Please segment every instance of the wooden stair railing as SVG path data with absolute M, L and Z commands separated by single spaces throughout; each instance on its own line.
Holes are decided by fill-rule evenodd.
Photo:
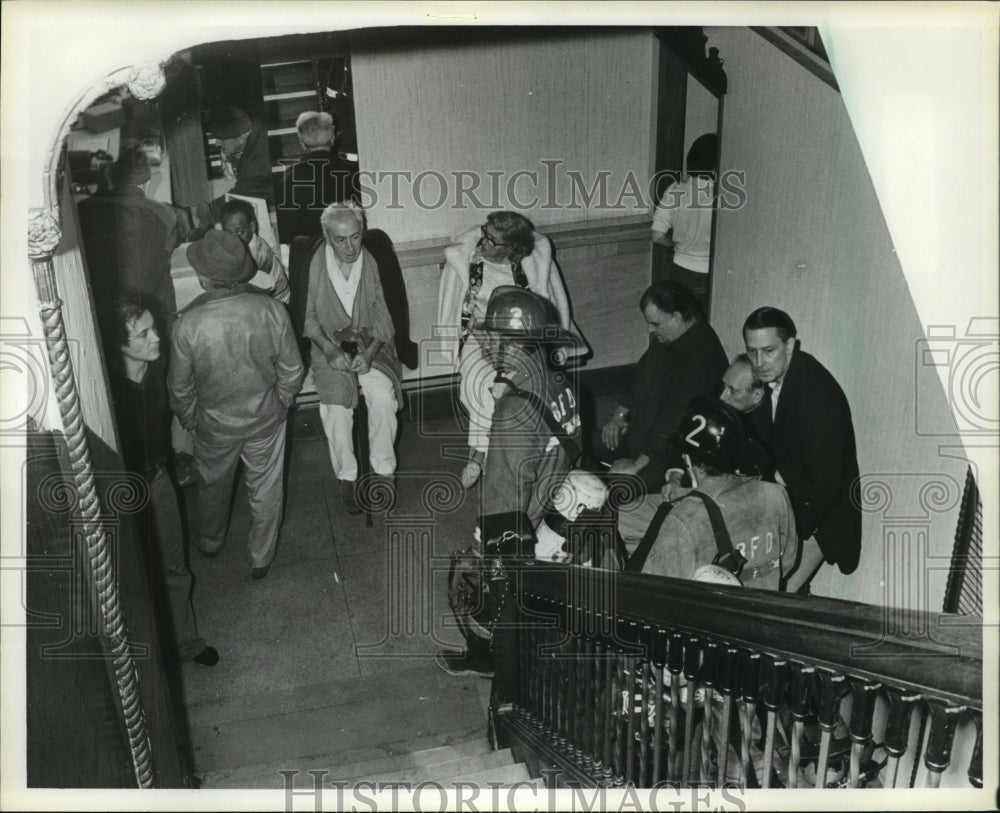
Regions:
M 538 775 L 544 774 L 563 787 L 654 787 L 662 783 L 754 787 L 937 787 L 949 766 L 957 733 L 971 786 L 982 786 L 982 627 L 971 619 L 743 588 L 533 562 L 511 569 L 511 590 L 493 640 L 497 664 L 491 707 L 491 737 L 497 747 L 508 747 Z

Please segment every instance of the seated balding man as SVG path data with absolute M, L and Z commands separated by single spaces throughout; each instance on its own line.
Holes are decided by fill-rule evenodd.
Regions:
M 805 589 L 824 561 L 837 564 L 843 574 L 851 574 L 859 563 L 861 540 L 861 516 L 859 502 L 851 496 L 859 476 L 854 430 L 847 397 L 830 372 L 812 356 L 800 349 L 795 324 L 787 313 L 772 307 L 761 307 L 749 315 L 743 328 L 745 346 L 756 376 L 767 384 L 766 405 L 761 414 L 767 429 L 766 441 L 777 468 L 776 480 L 786 485 L 795 513 L 797 530 L 803 546 L 799 565 L 789 578 L 787 589 L 793 591 Z

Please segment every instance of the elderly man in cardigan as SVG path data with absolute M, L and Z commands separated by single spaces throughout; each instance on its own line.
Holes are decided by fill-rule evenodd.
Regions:
M 352 443 L 353 411 L 362 394 L 368 409 L 368 431 L 371 468 L 376 475 L 391 478 L 397 466 L 394 445 L 397 428 L 396 414 L 401 398 L 401 366 L 395 350 L 393 325 L 384 297 L 375 259 L 361 244 L 365 226 L 364 212 L 352 202 L 330 204 L 320 217 L 326 243 L 312 255 L 303 333 L 314 345 L 311 365 L 320 403 L 320 418 L 327 438 L 332 468 L 341 485 L 341 496 L 348 513 L 360 513 L 355 494 L 358 466 Z
M 572 323 L 567 295 L 557 267 L 552 258 L 552 247 L 547 237 L 534 231 L 532 222 L 517 212 L 497 211 L 489 214 L 484 224 L 461 234 L 445 252 L 445 264 L 439 290 L 437 327 L 447 331 L 444 350 L 447 358 L 453 362 L 460 377 L 459 398 L 469 415 L 468 439 L 471 458 L 462 473 L 462 483 L 467 489 L 476 483 L 482 471 L 488 447 L 495 395 L 492 391 L 493 371 L 491 362 L 483 356 L 481 345 L 473 332 L 476 325 L 484 317 L 491 294 L 497 286 L 514 285 L 529 290 L 549 300 L 558 314 L 560 328 L 578 333 Z

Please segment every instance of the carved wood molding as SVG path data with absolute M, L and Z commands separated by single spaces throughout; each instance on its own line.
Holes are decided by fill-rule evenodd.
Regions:
M 798 30 L 788 30 L 778 27 L 751 27 L 751 29 L 778 48 L 835 90 L 840 91 L 817 30 L 811 29 L 815 36 L 803 36 L 797 33 Z

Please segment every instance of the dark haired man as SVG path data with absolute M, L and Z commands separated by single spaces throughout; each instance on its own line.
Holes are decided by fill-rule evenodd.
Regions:
M 265 578 L 275 554 L 282 511 L 286 414 L 301 384 L 304 371 L 286 307 L 270 297 L 249 289 L 248 282 L 257 269 L 242 240 L 228 232 L 213 229 L 187 249 L 187 256 L 205 291 L 182 312 L 175 327 L 168 381 L 171 405 L 182 425 L 194 434 L 194 456 L 197 478 L 198 548 L 209 557 L 216 555 L 225 542 L 233 477 L 240 459 L 244 462 L 252 518 L 248 541 L 253 579 Z
M 814 357 L 800 349 L 795 325 L 788 313 L 772 307 L 761 307 L 749 315 L 743 327 L 745 347 L 755 375 L 768 385 L 763 415 L 768 444 L 777 469 L 777 480 L 787 486 L 795 513 L 798 534 L 802 542 L 801 562 L 788 580 L 788 591 L 805 590 L 824 560 L 838 565 L 842 573 L 851 574 L 859 563 L 861 541 L 861 518 L 859 502 L 851 496 L 859 475 L 854 430 L 848 401 L 836 379 Z
M 602 428 L 599 446 L 594 450 L 601 458 L 625 450 L 626 456 L 615 459 L 611 466 L 611 473 L 638 475 L 648 492 L 655 493 L 663 486 L 667 468 L 680 468 L 682 464 L 679 454 L 670 447 L 666 437 L 674 430 L 688 403 L 695 395 L 717 395 L 719 381 L 728 365 L 725 353 L 715 331 L 703 320 L 701 309 L 689 290 L 681 284 L 667 281 L 655 283 L 644 292 L 640 301 L 640 308 L 650 334 L 656 339 L 639 360 L 631 390 Z

